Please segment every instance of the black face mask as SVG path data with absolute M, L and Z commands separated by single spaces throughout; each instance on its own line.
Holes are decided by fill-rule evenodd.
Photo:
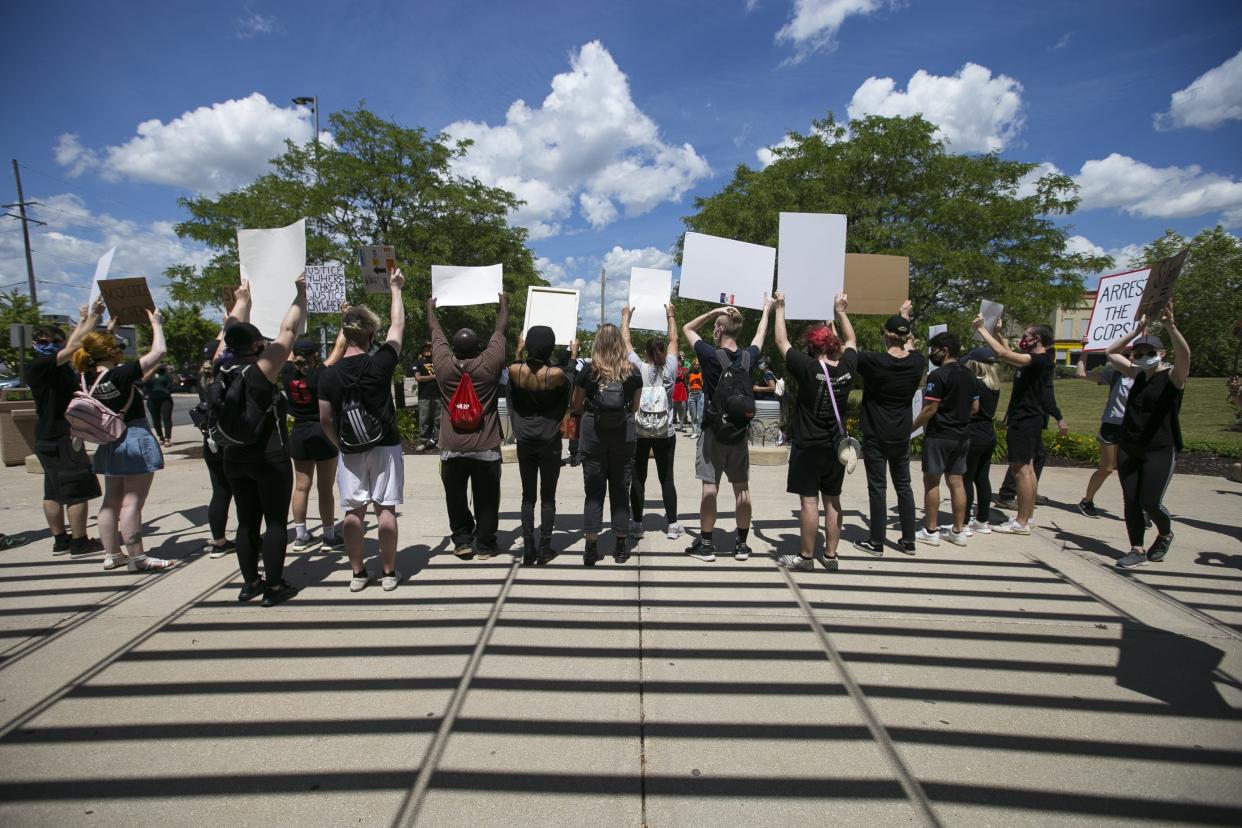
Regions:
M 934 351 L 929 353 L 929 358 L 932 364 L 938 367 L 942 365 L 945 357 L 943 352 L 938 353 Z

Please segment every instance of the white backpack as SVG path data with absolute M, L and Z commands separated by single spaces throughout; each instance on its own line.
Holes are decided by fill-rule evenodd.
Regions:
M 667 437 L 671 420 L 668 396 L 661 378 L 661 371 L 654 366 L 643 366 L 644 385 L 640 397 L 639 411 L 636 418 L 636 429 L 639 437 L 654 439 Z M 650 382 L 648 382 L 648 368 L 650 372 Z

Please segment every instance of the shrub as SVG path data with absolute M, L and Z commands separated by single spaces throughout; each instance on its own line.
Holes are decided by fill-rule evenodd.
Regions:
M 417 440 L 418 434 L 418 427 L 417 418 L 414 412 L 406 409 L 398 409 L 396 413 L 397 417 L 397 429 L 400 440 L 409 442 Z

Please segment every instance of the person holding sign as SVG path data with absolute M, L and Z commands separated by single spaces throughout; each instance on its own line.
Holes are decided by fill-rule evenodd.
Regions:
M 1112 368 L 1106 370 L 1087 372 L 1086 367 L 1086 354 L 1082 353 L 1079 359 L 1075 377 L 1095 384 L 1109 386 L 1109 392 L 1097 437 L 1100 448 L 1100 459 L 1097 469 L 1092 475 L 1088 483 L 1084 498 L 1077 504 L 1084 515 L 1094 518 L 1099 517 L 1099 511 L 1095 505 L 1094 498 L 1111 473 L 1116 469 L 1117 458 L 1128 397 L 1134 380 L 1119 370 Z M 1128 347 L 1123 354 L 1130 354 Z
M 1171 527 L 1171 516 L 1161 502 L 1173 475 L 1177 453 L 1183 449 L 1179 415 L 1190 362 L 1190 347 L 1176 325 L 1171 299 L 1161 313 L 1161 326 L 1173 341 L 1175 362 L 1171 366 L 1163 362 L 1166 347 L 1159 337 L 1147 334 L 1141 318 L 1132 332 L 1108 348 L 1109 361 L 1134 382 L 1127 401 L 1118 454 L 1118 470 L 1123 493 L 1126 527 L 1131 547 L 1129 553 L 1116 562 L 1118 567 L 1129 568 L 1163 560 L 1169 552 L 1174 537 Z M 1151 547 L 1144 550 L 1145 514 L 1155 524 L 1158 534 Z M 1123 354 L 1128 345 L 1131 351 L 1128 357 Z

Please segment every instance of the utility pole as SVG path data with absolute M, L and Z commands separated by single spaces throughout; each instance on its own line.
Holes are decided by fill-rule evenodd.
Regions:
M 605 322 L 606 272 L 605 268 L 601 267 L 600 278 L 601 284 L 600 323 L 601 327 Z
M 27 204 L 38 205 L 38 202 L 25 202 L 23 192 L 17 159 L 12 159 L 12 167 L 16 183 L 17 197 L 17 203 L 1 205 L 5 208 L 17 207 L 19 214 L 7 213 L 10 217 L 21 219 L 30 297 L 32 304 L 37 304 L 37 297 L 36 284 L 28 226 L 29 221 L 41 225 L 46 223 L 37 220 L 28 218 L 26 211 Z

